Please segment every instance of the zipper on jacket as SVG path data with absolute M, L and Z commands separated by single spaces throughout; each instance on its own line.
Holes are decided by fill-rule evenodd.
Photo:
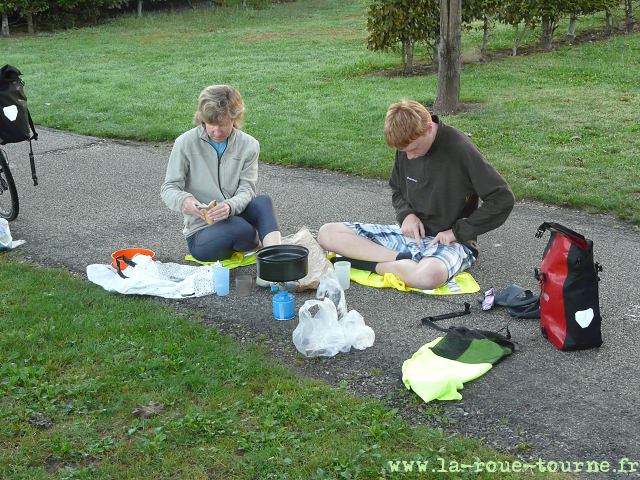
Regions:
M 222 159 L 222 157 L 229 147 L 229 142 L 227 142 L 227 146 L 224 151 L 222 155 L 218 155 L 218 153 L 211 143 L 210 137 L 207 136 L 209 140 L 205 140 L 203 139 L 215 152 L 218 159 L 217 165 L 218 181 L 218 185 L 219 189 L 225 200 L 227 199 L 225 192 L 222 188 L 221 184 L 220 167 Z M 228 141 L 228 139 L 231 135 L 227 138 Z

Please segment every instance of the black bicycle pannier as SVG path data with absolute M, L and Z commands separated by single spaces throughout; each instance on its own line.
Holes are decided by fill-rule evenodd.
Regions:
M 0 145 L 11 143 L 17 143 L 28 140 L 37 140 L 37 135 L 27 105 L 27 99 L 23 89 L 24 84 L 20 78 L 21 72 L 13 66 L 7 64 L 0 69 Z
M 24 83 L 19 77 L 22 73 L 16 68 L 8 64 L 0 68 L 0 145 L 4 145 L 10 143 L 17 143 L 28 140 L 30 149 L 29 155 L 32 178 L 34 186 L 38 185 L 34 156 L 31 140 L 38 140 L 38 135 L 36 131 L 29 111 L 27 107 L 27 99 L 23 89 Z
M 540 270 L 535 272 L 541 286 L 540 305 L 541 319 L 540 326 L 542 334 L 558 348 L 565 351 L 599 347 L 602 343 L 598 285 L 599 279 L 598 273 L 602 271 L 602 267 L 593 259 L 593 242 L 582 235 L 556 223 L 542 223 L 536 234 L 536 238 L 541 238 L 545 231 L 549 230 L 551 234 L 549 241 L 544 251 Z

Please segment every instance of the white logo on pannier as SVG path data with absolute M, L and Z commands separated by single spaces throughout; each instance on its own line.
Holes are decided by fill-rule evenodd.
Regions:
M 576 322 L 583 328 L 588 327 L 594 317 L 594 313 L 592 308 L 581 311 L 576 312 L 575 315 Z
M 15 121 L 17 117 L 18 113 L 18 109 L 16 105 L 9 105 L 11 106 L 4 107 L 3 110 L 4 115 L 11 121 Z

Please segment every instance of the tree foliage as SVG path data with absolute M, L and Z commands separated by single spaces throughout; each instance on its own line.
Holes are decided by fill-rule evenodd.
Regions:
M 2 21 L 2 36 L 10 36 L 10 31 L 8 18 L 16 9 L 16 0 L 0 0 L 0 14 Z
M 490 26 L 498 17 L 502 7 L 504 0 L 473 0 L 471 1 L 464 1 L 462 8 L 462 19 L 463 23 L 469 24 L 475 20 L 481 20 L 483 23 L 483 41 L 481 51 L 484 55 L 486 48 Z
M 33 34 L 36 22 L 47 29 L 58 29 L 96 23 L 99 18 L 111 10 L 120 8 L 128 4 L 132 0 L 0 0 L 0 12 L 3 16 L 3 35 L 9 35 L 8 26 L 8 17 L 13 17 L 13 22 L 21 18 L 27 20 L 28 32 Z M 6 33 L 4 26 L 7 22 Z
M 540 47 L 544 49 L 552 48 L 553 36 L 560 20 L 565 17 L 571 17 L 568 35 L 571 41 L 572 28 L 578 16 L 612 11 L 622 0 L 466 0 L 462 2 L 461 19 L 463 28 L 468 28 L 473 21 L 478 20 L 483 22 L 483 38 L 482 53 L 485 53 L 489 30 L 492 23 L 501 22 L 514 27 L 513 55 L 517 54 L 518 46 L 528 30 L 541 26 Z M 367 40 L 367 48 L 373 51 L 402 51 L 403 71 L 410 72 L 412 68 L 413 49 L 416 43 L 424 42 L 429 46 L 438 48 L 440 35 L 439 4 L 438 0 L 371 0 L 367 10 L 367 29 L 369 33 Z M 632 0 L 624 0 L 627 29 L 632 30 L 635 24 Z
M 13 24 L 21 18 L 27 20 L 31 33 L 35 24 L 47 30 L 63 29 L 89 25 L 99 23 L 101 19 L 108 18 L 124 10 L 134 11 L 136 9 L 141 10 L 142 5 L 156 4 L 167 9 L 184 6 L 184 0 L 131 0 L 0 0 L 0 14 L 3 20 L 3 35 L 9 36 L 9 18 Z M 218 6 L 241 6 L 255 8 L 265 7 L 277 0 L 218 0 L 213 3 Z M 205 0 L 187 0 L 188 4 L 195 9 L 205 5 L 210 6 L 212 2 Z
M 33 35 L 34 31 L 34 15 L 36 15 L 47 10 L 49 7 L 49 2 L 45 0 L 16 0 L 16 4 L 17 10 L 21 16 L 27 19 L 28 27 L 28 33 Z
M 417 42 L 424 42 L 432 48 L 439 35 L 439 9 L 437 0 L 374 0 L 368 7 L 367 29 L 369 33 L 367 40 L 367 49 L 374 51 L 397 51 L 399 47 L 402 51 L 403 71 L 408 74 L 412 69 L 414 48 Z
M 610 10 L 616 6 L 619 0 L 506 0 L 503 5 L 501 20 L 506 24 L 514 26 L 516 30 L 516 37 L 513 50 L 515 55 L 521 38 L 529 27 L 534 28 L 538 25 L 542 26 L 539 43 L 542 49 L 551 49 L 554 33 L 561 19 L 567 16 L 589 15 L 597 12 Z M 524 25 L 521 35 L 518 31 L 520 25 Z

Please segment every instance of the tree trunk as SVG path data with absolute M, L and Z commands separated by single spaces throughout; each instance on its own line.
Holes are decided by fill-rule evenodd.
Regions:
M 552 24 L 551 18 L 547 15 L 543 15 L 541 23 L 542 27 L 542 31 L 540 39 L 540 48 L 544 50 L 551 50 L 552 44 L 553 29 Z
M 412 40 L 408 40 L 406 41 L 402 41 L 402 52 L 403 70 L 403 74 L 411 74 L 413 71 L 413 64 L 414 50 L 415 42 Z
M 515 25 L 515 37 L 512 54 L 515 57 L 517 54 L 517 49 L 519 45 L 519 44 L 524 37 L 526 33 L 529 24 L 528 20 L 525 24 L 521 35 L 518 34 L 518 30 L 519 25 Z
M 608 33 L 611 33 L 612 27 L 612 15 L 610 11 L 611 10 L 606 10 L 606 29 Z
M 489 20 L 487 15 L 486 13 L 482 16 L 484 16 L 483 31 L 483 39 L 482 43 L 481 52 L 482 55 L 486 55 L 486 48 L 488 40 Z
M 28 33 L 30 35 L 34 35 L 34 30 L 33 13 L 31 12 L 27 12 Z
M 405 40 L 401 41 L 401 45 L 402 65 L 402 69 L 403 73 L 406 73 L 406 50 L 407 48 Z
M 629 33 L 633 32 L 634 28 L 634 23 L 635 25 L 633 14 L 633 4 L 632 0 L 625 0 L 625 7 L 626 27 L 626 31 Z
M 138 0 L 137 11 L 137 16 L 140 17 L 142 16 L 143 8 L 143 0 Z
M 440 39 L 439 37 L 434 40 L 432 51 L 432 65 L 437 66 L 439 62 L 439 53 L 440 43 Z
M 440 34 L 439 63 L 436 96 L 434 102 L 434 113 L 455 113 L 459 107 L 461 67 L 461 38 L 462 34 L 461 23 L 461 0 L 440 0 Z
M 2 36 L 10 36 L 10 30 L 8 20 L 8 15 L 4 12 L 2 15 Z
M 576 19 L 576 14 L 572 13 L 570 17 L 567 34 L 567 43 L 572 44 L 575 39 Z

